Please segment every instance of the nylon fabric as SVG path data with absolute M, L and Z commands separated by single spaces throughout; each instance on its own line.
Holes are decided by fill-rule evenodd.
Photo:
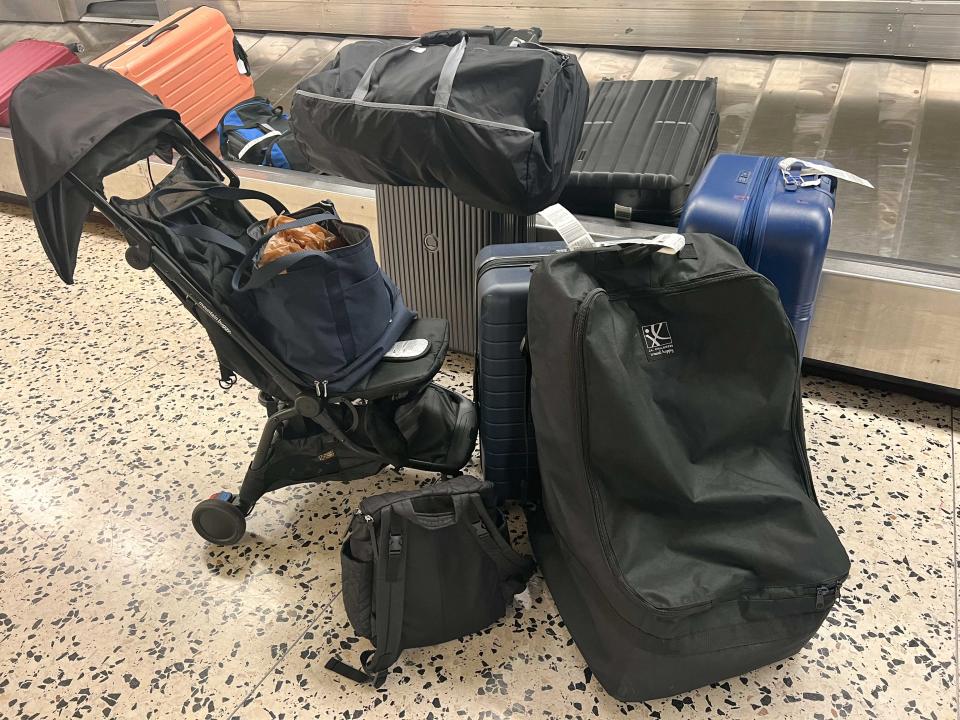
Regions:
M 735 247 L 711 235 L 688 234 L 685 240 L 697 250 L 684 256 L 653 253 L 631 258 L 629 246 L 548 255 L 533 271 L 528 302 L 528 333 L 532 371 L 532 410 L 536 431 L 545 519 L 538 557 L 565 620 L 599 681 L 619 700 L 642 700 L 676 693 L 785 657 L 811 637 L 830 609 L 850 568 L 846 553 L 816 500 L 804 445 L 797 351 L 794 336 L 772 283 L 746 266 Z
M 489 46 L 471 39 L 465 46 L 446 103 L 443 77 L 450 77 L 451 45 L 379 40 L 363 40 L 343 48 L 324 69 L 301 82 L 293 102 L 292 125 L 299 146 L 315 170 L 369 183 L 447 187 L 466 203 L 495 212 L 529 215 L 555 202 L 567 178 L 586 113 L 588 86 L 575 57 L 529 43 L 513 47 Z M 369 90 L 363 91 L 362 78 L 371 67 Z M 456 33 L 442 39 L 454 45 L 461 40 Z

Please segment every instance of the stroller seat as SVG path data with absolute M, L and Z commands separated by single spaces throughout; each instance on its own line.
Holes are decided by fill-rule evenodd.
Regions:
M 268 417 L 238 494 L 222 491 L 197 504 L 191 520 L 201 537 L 218 544 L 235 544 L 245 533 L 247 516 L 264 493 L 297 483 L 355 479 L 375 474 L 388 464 L 453 475 L 468 462 L 477 439 L 477 412 L 471 400 L 431 382 L 444 361 L 450 331 L 446 319 L 417 318 L 405 308 L 390 278 L 360 280 L 380 292 L 380 301 L 396 305 L 380 339 L 351 360 L 329 385 L 281 359 L 276 331 L 256 300 L 237 291 L 240 266 L 256 248 L 252 232 L 258 222 L 240 201 L 258 198 L 279 214 L 290 214 L 274 197 L 241 188 L 237 176 L 179 122 L 178 115 L 138 86 L 113 72 L 76 64 L 32 76 L 19 85 L 11 101 L 11 124 L 18 167 L 43 247 L 62 280 L 71 284 L 83 222 L 95 206 L 128 240 L 127 262 L 136 269 L 152 268 L 208 333 L 219 361 L 221 386 L 228 390 L 240 375 L 257 387 Z M 173 170 L 145 196 L 135 199 L 105 198 L 102 178 L 156 153 L 171 162 L 176 151 L 180 158 Z M 366 229 L 340 222 L 332 203 L 323 202 L 309 208 L 358 243 L 346 245 L 345 261 L 366 251 L 363 277 L 374 263 Z M 396 338 L 427 340 L 428 352 L 414 359 L 390 359 L 384 356 Z M 65 99 L 78 109 L 69 124 L 56 122 Z M 328 324 L 349 325 L 350 319 L 335 317 Z M 321 354 L 326 348 L 308 344 L 307 361 L 314 349 Z M 303 337 L 291 339 L 303 349 Z

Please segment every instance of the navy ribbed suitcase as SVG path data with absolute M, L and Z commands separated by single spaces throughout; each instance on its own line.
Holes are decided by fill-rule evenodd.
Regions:
M 711 233 L 735 245 L 749 266 L 772 281 L 779 291 L 782 304 L 793 326 L 799 351 L 802 356 L 811 321 L 831 228 L 838 180 L 829 176 L 787 176 L 778 164 L 784 158 L 722 154 L 712 159 L 691 192 L 681 219 L 679 231 Z
M 566 248 L 563 242 L 535 242 L 531 243 L 494 245 L 483 248 L 477 256 L 475 265 L 478 315 L 474 397 L 480 412 L 480 440 L 484 479 L 494 484 L 499 501 L 535 499 L 538 474 L 536 444 L 528 411 L 528 362 L 520 347 L 527 328 L 527 293 L 532 269 L 543 257 Z

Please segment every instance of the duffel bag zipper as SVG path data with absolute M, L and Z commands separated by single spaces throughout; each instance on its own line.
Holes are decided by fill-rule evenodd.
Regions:
M 640 289 L 626 290 L 614 293 L 609 293 L 609 297 L 613 300 L 630 297 L 684 292 L 719 282 L 752 276 L 759 277 L 753 270 L 729 270 L 685 281 L 664 286 Z
M 514 131 L 530 135 L 538 134 L 533 130 L 527 127 L 480 118 L 473 117 L 444 108 L 433 106 L 409 105 L 343 98 L 316 93 L 298 89 L 295 94 L 307 97 L 342 104 L 346 104 L 377 109 L 385 109 L 409 112 L 416 112 L 423 111 L 441 114 L 473 124 L 483 126 Z
M 654 605 L 627 582 L 615 558 L 603 516 L 600 512 L 601 499 L 590 469 L 589 438 L 585 422 L 585 346 L 584 339 L 588 314 L 596 300 L 602 295 L 607 295 L 611 300 L 630 295 L 657 294 L 675 291 L 684 292 L 690 289 L 718 282 L 749 276 L 759 277 L 753 271 L 727 271 L 665 287 L 611 294 L 601 288 L 593 288 L 583 299 L 576 313 L 573 332 L 573 347 L 575 382 L 574 398 L 578 432 L 581 443 L 580 451 L 584 475 L 592 498 L 594 517 L 599 530 L 601 544 L 608 567 L 628 593 L 651 611 L 661 615 L 689 614 L 701 608 L 709 607 L 717 603 L 738 600 L 747 589 L 735 596 L 703 601 L 675 607 L 665 608 Z M 839 588 L 846 576 L 844 575 L 818 585 L 778 586 L 787 588 L 796 587 L 805 591 L 796 597 L 813 597 L 816 611 L 826 607 L 826 599 L 832 594 L 835 598 L 839 596 Z

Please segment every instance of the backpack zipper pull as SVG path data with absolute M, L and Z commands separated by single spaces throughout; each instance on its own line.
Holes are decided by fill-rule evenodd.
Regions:
M 816 602 L 815 607 L 818 611 L 824 609 L 826 605 L 826 597 L 831 596 L 835 599 L 837 592 L 837 586 L 835 585 L 831 587 L 824 585 L 818 587 L 816 591 Z
M 328 393 L 327 389 L 328 381 L 326 380 L 321 381 L 317 379 L 314 383 L 315 389 L 317 396 L 322 398 L 326 398 Z

